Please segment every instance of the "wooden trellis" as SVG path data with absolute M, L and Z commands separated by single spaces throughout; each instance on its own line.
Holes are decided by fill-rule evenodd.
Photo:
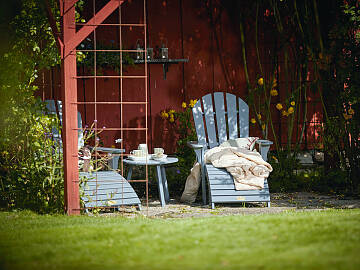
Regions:
M 144 47 L 147 48 L 146 33 L 146 1 L 143 0 L 143 23 L 133 24 L 123 24 L 121 20 L 121 7 L 124 2 L 123 0 L 109 0 L 100 10 L 96 12 L 95 7 L 95 0 L 90 0 L 85 3 L 92 1 L 93 9 L 93 13 L 92 18 L 85 23 L 76 23 L 75 18 L 75 5 L 78 0 L 59 0 L 62 28 L 60 33 L 58 32 L 54 18 L 48 5 L 48 11 L 49 19 L 61 56 L 61 89 L 63 109 L 63 127 L 62 134 L 63 142 L 64 170 L 65 182 L 64 186 L 65 204 L 65 210 L 68 215 L 80 214 L 79 181 L 78 158 L 78 126 L 77 119 L 78 105 L 82 104 L 86 106 L 94 106 L 95 118 L 96 119 L 98 105 L 119 105 L 120 109 L 121 119 L 120 126 L 106 129 L 120 131 L 122 139 L 125 131 L 145 132 L 146 144 L 148 144 L 148 107 L 147 64 L 146 57 L 144 57 L 144 74 L 135 76 L 123 74 L 123 67 L 122 54 L 125 52 L 134 53 L 140 51 L 132 50 L 124 50 L 122 46 L 122 27 L 139 27 L 143 28 L 144 38 Z M 118 26 L 120 39 L 118 50 L 112 50 L 120 53 L 120 69 L 119 74 L 110 76 L 100 75 L 96 74 L 96 53 L 105 50 L 97 50 L 96 45 L 96 30 L 99 26 L 103 27 L 110 26 Z M 86 76 L 77 76 L 76 58 L 77 46 L 81 44 L 92 32 L 93 34 L 94 49 L 90 51 L 94 52 L 94 74 L 85 78 L 94 80 L 95 100 L 91 102 L 79 102 L 77 94 L 77 80 Z M 119 100 L 108 102 L 97 101 L 96 96 L 96 84 L 97 80 L 106 78 L 118 78 L 120 81 L 120 96 Z M 123 106 L 127 105 L 145 105 L 145 127 L 123 127 Z M 144 81 L 144 91 L 143 100 L 130 102 L 123 101 L 123 79 L 139 79 Z M 117 8 L 119 11 L 119 19 L 118 23 L 107 24 L 103 23 Z M 146 165 L 146 174 L 144 180 L 135 180 L 146 183 L 146 200 L 148 197 L 148 169 Z M 120 172 L 123 173 L 123 155 L 121 155 L 121 165 Z M 95 120 L 94 130 L 96 134 L 99 129 Z M 120 146 L 123 148 L 123 141 Z M 79 30 L 76 29 L 81 26 Z

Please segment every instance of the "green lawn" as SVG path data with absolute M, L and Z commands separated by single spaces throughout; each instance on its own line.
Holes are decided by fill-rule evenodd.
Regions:
M 27 212 L 0 212 L 0 269 L 157 269 L 327 269 L 360 269 L 360 210 L 331 210 L 319 212 L 292 212 L 270 215 L 218 217 L 197 219 L 149 219 L 143 218 L 129 219 L 121 217 L 87 216 L 70 217 L 66 216 L 42 216 Z

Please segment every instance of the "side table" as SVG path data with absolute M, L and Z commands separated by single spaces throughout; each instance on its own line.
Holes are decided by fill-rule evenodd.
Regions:
M 169 200 L 169 196 L 168 187 L 166 176 L 165 165 L 170 164 L 172 164 L 178 162 L 178 158 L 172 157 L 167 157 L 166 159 L 159 161 L 150 159 L 148 160 L 138 160 L 140 161 L 133 160 L 128 158 L 123 161 L 124 163 L 129 165 L 129 169 L 127 177 L 127 180 L 131 180 L 133 168 L 133 166 L 146 166 L 144 165 L 152 166 L 156 166 L 156 176 L 158 183 L 159 194 L 160 198 L 161 206 L 164 207 Z

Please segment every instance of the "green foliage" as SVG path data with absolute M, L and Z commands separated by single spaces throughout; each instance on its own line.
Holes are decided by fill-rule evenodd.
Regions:
M 0 204 L 8 208 L 14 208 L 31 209 L 38 212 L 57 212 L 62 210 L 64 202 L 63 197 L 63 170 L 62 155 L 59 146 L 52 136 L 51 131 L 53 127 L 58 126 L 58 120 L 54 117 L 41 114 L 41 112 L 29 114 L 25 111 L 13 108 L 12 119 L 4 119 L 10 123 L 15 117 L 19 124 L 24 121 L 26 125 L 16 125 L 10 128 L 6 128 L 2 130 L 0 145 L 1 149 L 0 154 L 1 165 L 0 170 L 0 186 L 1 200 Z
M 346 192 L 360 194 L 360 179 L 359 181 L 360 167 L 359 159 L 360 155 L 360 78 L 359 80 L 360 68 L 359 60 L 360 58 L 359 34 L 360 28 L 360 12 L 358 8 L 358 1 L 347 1 L 347 4 L 342 7 L 336 22 L 329 32 L 328 39 L 328 45 L 324 50 L 325 59 L 328 59 L 327 63 L 318 67 L 319 71 L 319 82 L 323 89 L 324 100 L 326 119 L 324 127 L 324 147 L 327 160 L 327 173 L 343 175 L 342 179 L 346 187 Z
M 165 121 L 169 121 L 174 129 L 175 129 L 178 136 L 177 141 L 176 155 L 179 160 L 175 170 L 169 172 L 167 177 L 169 181 L 170 190 L 175 196 L 179 196 L 182 192 L 188 175 L 190 174 L 190 170 L 193 166 L 195 161 L 195 153 L 191 148 L 187 146 L 187 141 L 193 141 L 197 139 L 195 130 L 194 125 L 192 119 L 192 112 L 191 108 L 196 104 L 196 100 L 190 100 L 189 105 L 184 102 L 182 104 L 183 111 L 170 110 L 161 112 L 161 116 Z
M 41 212 L 54 212 L 63 210 L 63 177 L 61 156 L 56 147 L 55 142 L 51 137 L 52 128 L 59 128 L 56 119 L 43 114 L 44 108 L 34 97 L 34 93 L 38 88 L 33 84 L 37 77 L 38 70 L 58 64 L 59 58 L 53 37 L 42 5 L 38 1 L 32 0 L 22 1 L 21 8 L 8 24 L 9 38 L 8 50 L 0 56 L 0 180 L 0 203 L 2 207 L 19 208 L 29 208 Z
M 324 112 L 317 112 L 317 118 L 323 116 L 324 124 L 316 128 L 322 129 L 322 137 L 319 143 L 325 154 L 325 161 L 326 175 L 346 175 L 342 178 L 343 184 L 336 185 L 341 189 L 346 186 L 346 191 L 359 194 L 360 181 L 358 177 L 360 173 L 360 165 L 358 161 L 360 156 L 360 115 L 360 82 L 359 77 L 360 67 L 359 63 L 360 55 L 360 14 L 358 1 L 353 0 L 344 2 L 335 0 L 331 1 L 313 1 L 256 1 L 248 5 L 246 9 L 239 9 L 240 19 L 240 37 L 242 44 L 244 69 L 249 91 L 248 102 L 253 112 L 254 117 L 251 122 L 257 123 L 265 139 L 270 133 L 274 140 L 277 153 L 278 163 L 274 164 L 274 171 L 271 178 L 282 179 L 283 189 L 292 189 L 294 185 L 290 184 L 291 179 L 297 179 L 296 170 L 296 163 L 289 162 L 289 157 L 296 155 L 304 138 L 304 134 L 308 119 L 307 104 L 310 91 L 319 96 Z M 247 71 L 247 62 L 245 37 L 244 22 L 250 18 L 255 18 L 255 45 L 259 72 L 256 78 L 250 77 Z M 263 64 L 264 60 L 260 55 L 259 50 L 263 45 L 258 43 L 259 27 L 265 27 L 267 32 L 276 37 L 273 48 L 266 43 L 266 50 L 271 51 L 270 58 L 265 62 L 274 63 L 270 67 Z M 274 128 L 272 118 L 275 110 L 271 108 L 271 101 L 273 95 L 275 98 L 276 107 L 287 120 L 287 126 L 281 132 L 287 132 L 286 146 L 281 140 L 284 134 L 280 134 Z M 271 94 L 274 78 L 281 78 L 281 97 L 275 92 Z M 314 78 L 309 83 L 309 74 Z
M 77 51 L 77 60 L 78 66 L 82 65 L 93 71 L 93 68 L 95 64 L 95 54 L 96 56 L 96 66 L 98 75 L 102 73 L 103 69 L 106 68 L 112 69 L 119 73 L 121 67 L 120 60 L 122 60 L 122 66 L 123 70 L 130 65 L 134 65 L 134 59 L 130 57 L 129 53 L 125 52 L 117 52 L 113 50 L 119 50 L 119 46 L 116 46 L 114 40 L 110 40 L 110 46 L 99 42 L 95 45 L 97 50 L 109 50 L 107 51 L 96 52 L 86 51 Z M 78 46 L 78 50 L 94 50 L 94 43 L 89 39 L 88 38 Z

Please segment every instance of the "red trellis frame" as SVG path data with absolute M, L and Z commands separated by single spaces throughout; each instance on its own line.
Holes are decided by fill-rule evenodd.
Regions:
M 62 26 L 61 33 L 58 32 L 55 21 L 48 3 L 47 4 L 48 17 L 61 57 L 61 89 L 63 108 L 63 128 L 62 132 L 63 136 L 64 174 L 64 186 L 65 210 L 68 215 L 75 215 L 80 214 L 79 181 L 78 160 L 78 127 L 77 118 L 78 104 L 83 104 L 86 102 L 78 102 L 77 91 L 77 79 L 82 76 L 77 76 L 76 59 L 76 47 L 89 35 L 108 17 L 118 8 L 124 3 L 124 0 L 111 0 L 100 10 L 86 23 L 85 22 L 77 32 L 75 18 L 75 5 L 78 0 L 59 0 L 60 13 L 62 20 Z M 145 76 L 123 76 L 121 68 L 120 76 L 110 76 L 121 79 L 121 94 L 122 92 L 122 79 L 131 77 L 144 79 L 145 85 L 145 102 L 132 102 L 132 104 L 145 104 L 145 128 L 140 128 L 146 132 L 146 142 L 148 145 L 148 138 L 147 134 L 148 128 L 147 114 L 148 110 L 147 81 L 147 65 L 145 56 Z M 144 23 L 140 26 L 144 26 L 145 40 L 145 49 L 146 47 L 146 2 L 144 1 Z M 146 176 L 145 180 L 136 180 L 137 182 L 141 181 L 146 183 L 146 196 L 148 189 L 148 170 L 146 167 Z M 127 103 L 122 101 L 122 93 L 119 102 L 109 102 L 109 103 L 122 105 Z M 115 129 L 121 131 L 121 135 L 124 131 L 130 129 L 121 127 Z M 94 78 L 96 85 L 96 78 L 102 76 L 96 76 L 96 70 Z M 119 53 L 124 52 L 120 46 Z M 123 171 L 123 166 L 121 161 L 121 171 Z M 138 127 L 131 130 L 140 130 Z M 121 21 L 117 25 L 121 27 Z M 96 101 L 90 103 L 96 105 Z M 131 26 L 129 23 L 125 26 Z M 96 46 L 94 51 L 96 53 Z M 95 132 L 97 127 L 95 126 Z

